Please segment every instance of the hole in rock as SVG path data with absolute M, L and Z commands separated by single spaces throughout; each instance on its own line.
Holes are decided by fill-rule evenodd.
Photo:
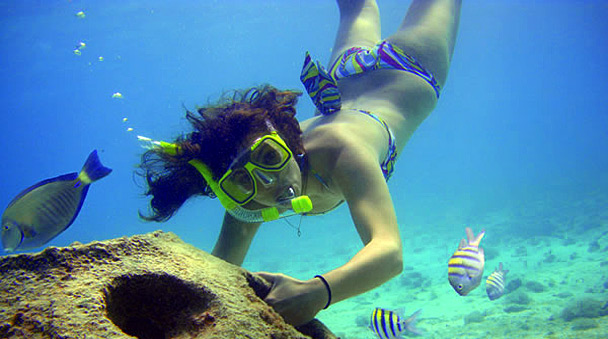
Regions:
M 105 299 L 108 318 L 126 334 L 142 339 L 162 339 L 172 337 L 192 329 L 192 317 L 208 309 L 210 301 L 215 297 L 210 293 L 187 283 L 177 277 L 166 274 L 145 274 L 143 275 L 126 275 L 116 278 L 105 291 Z
M 266 282 L 264 279 L 253 273 L 247 272 L 245 276 L 249 285 L 254 291 L 257 296 L 261 299 L 265 299 L 269 293 L 271 288 L 270 283 Z

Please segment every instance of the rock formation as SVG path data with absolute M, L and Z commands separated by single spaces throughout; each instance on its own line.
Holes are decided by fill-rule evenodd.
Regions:
M 92 243 L 84 245 L 78 243 L 62 248 L 50 247 L 39 253 L 0 257 L 0 337 L 5 338 L 154 338 L 274 338 L 337 338 L 316 319 L 296 330 L 261 299 L 269 292 L 268 283 L 243 269 L 216 258 L 181 241 L 175 234 L 158 231 L 149 234 Z

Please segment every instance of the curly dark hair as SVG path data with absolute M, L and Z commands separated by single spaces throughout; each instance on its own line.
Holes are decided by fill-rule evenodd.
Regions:
M 216 104 L 198 108 L 195 113 L 186 109 L 186 118 L 195 130 L 187 135 L 183 135 L 174 140 L 181 150 L 177 155 L 170 155 L 158 149 L 147 150 L 143 155 L 136 174 L 144 178 L 148 187 L 144 195 L 151 196 L 150 206 L 151 215 L 138 214 L 143 220 L 161 222 L 170 219 L 189 197 L 200 195 L 215 197 L 204 178 L 188 161 L 197 159 L 208 165 L 216 181 L 226 171 L 240 149 L 257 137 L 270 132 L 266 122 L 270 122 L 294 154 L 303 154 L 304 149 L 301 137 L 302 131 L 295 117 L 297 101 L 302 92 L 287 90 L 283 91 L 268 85 L 225 93 Z

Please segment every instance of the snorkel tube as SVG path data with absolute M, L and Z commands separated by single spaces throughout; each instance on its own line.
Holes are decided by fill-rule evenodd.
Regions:
M 271 221 L 297 214 L 302 214 L 312 210 L 312 203 L 310 198 L 305 195 L 295 197 L 295 192 L 291 188 L 289 197 L 278 202 L 278 206 L 273 206 L 265 208 L 253 210 L 247 209 L 239 205 L 220 189 L 218 182 L 213 179 L 213 175 L 208 166 L 198 159 L 192 159 L 188 163 L 198 170 L 205 180 L 222 205 L 230 215 L 241 221 L 250 223 Z M 141 136 L 137 136 L 144 148 L 151 149 L 160 149 L 170 155 L 174 155 L 178 154 L 180 150 L 178 145 L 162 141 L 156 141 L 146 137 Z M 279 207 L 285 211 L 279 213 Z

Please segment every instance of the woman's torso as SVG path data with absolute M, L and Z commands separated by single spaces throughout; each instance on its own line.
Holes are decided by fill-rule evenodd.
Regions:
M 387 153 L 389 136 L 386 128 L 372 117 L 359 111 L 363 110 L 375 115 L 386 123 L 394 135 L 398 155 L 416 129 L 434 108 L 437 100 L 433 88 L 418 76 L 405 72 L 393 70 L 376 70 L 340 80 L 339 85 L 342 102 L 342 109 L 327 116 L 319 115 L 301 122 L 301 127 L 310 170 L 304 171 L 306 178 L 304 178 L 306 194 L 312 198 L 314 208 L 311 214 L 323 213 L 330 210 L 344 200 L 343 196 L 332 175 L 342 149 L 363 144 L 369 146 L 364 148 L 378 158 L 378 170 Z

